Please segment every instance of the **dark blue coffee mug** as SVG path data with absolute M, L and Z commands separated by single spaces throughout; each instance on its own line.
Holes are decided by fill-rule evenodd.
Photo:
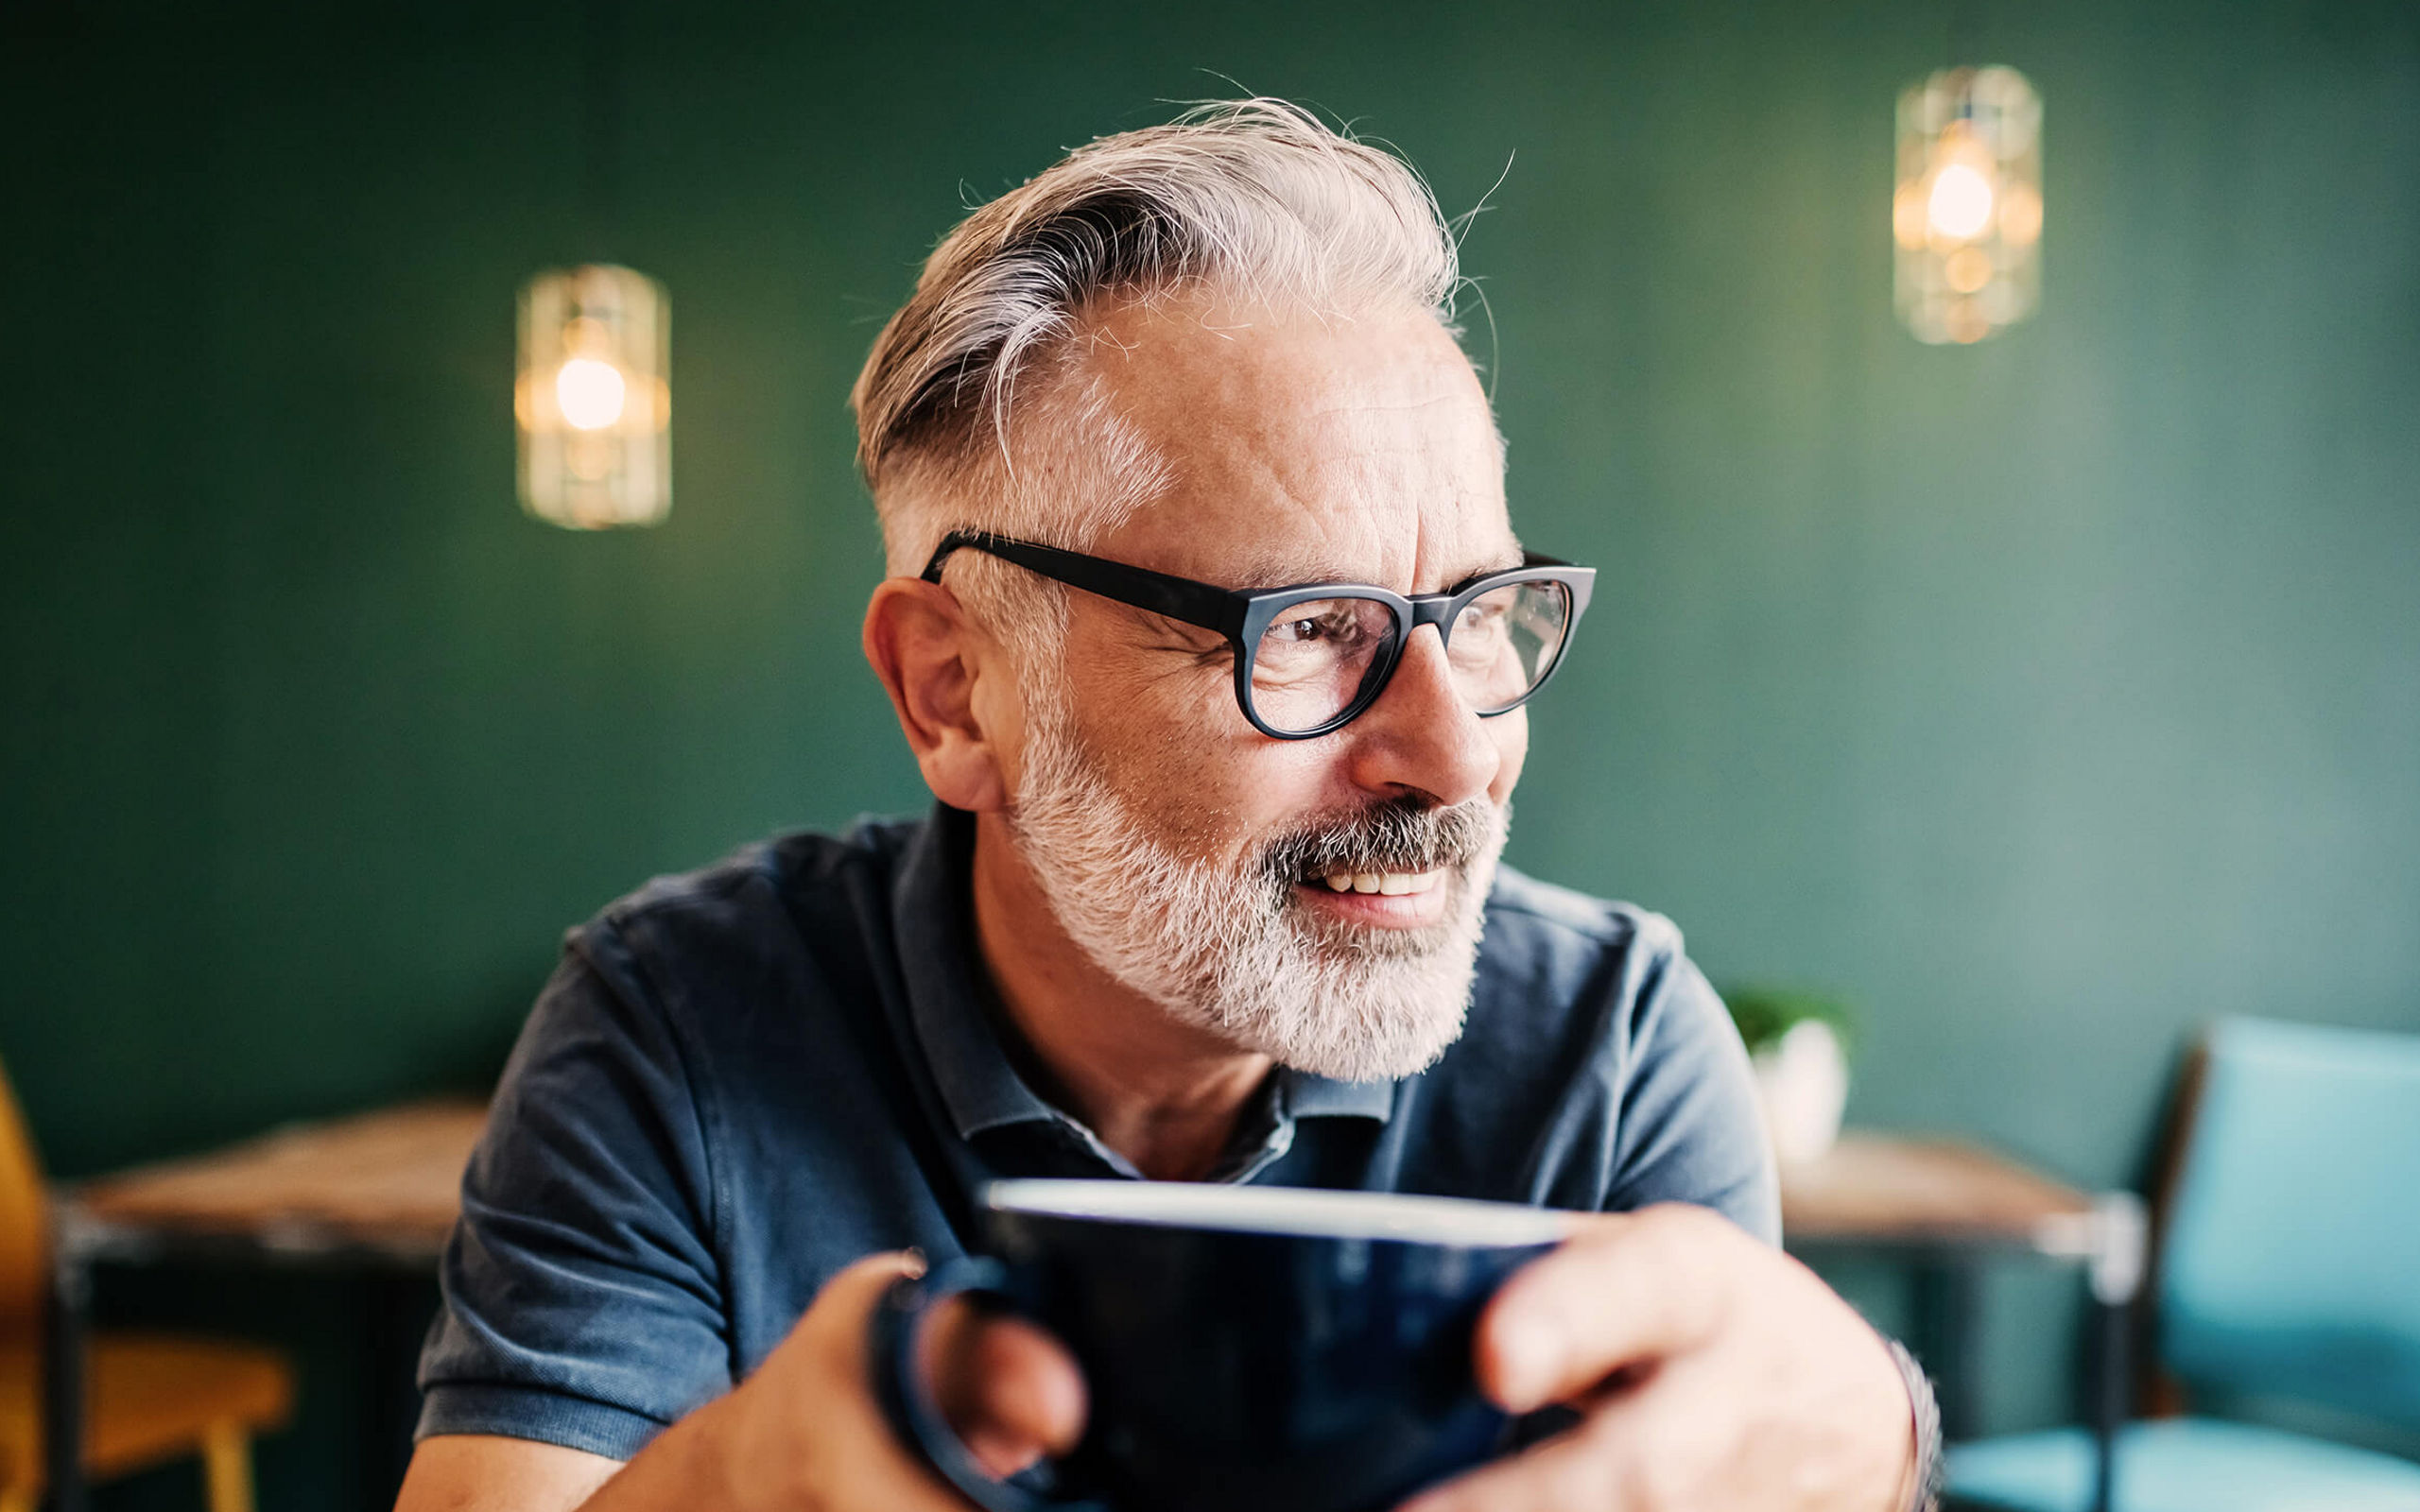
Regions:
M 1508 1419 L 1478 1392 L 1470 1354 L 1475 1325 L 1489 1297 L 1516 1268 L 1553 1247 L 1571 1228 L 1569 1214 L 1512 1205 L 1392 1194 L 1170 1183 L 1054 1180 L 996 1182 L 983 1193 L 989 1254 L 896 1283 L 873 1319 L 872 1362 L 876 1393 L 901 1441 L 968 1497 L 993 1512 L 1065 1512 L 1080 1506 L 1132 1512 L 1381 1512 L 1426 1486 L 1492 1457 L 1507 1445 Z M 945 1423 L 915 1366 L 917 1325 L 935 1303 L 958 1294 L 1021 1314 L 1065 1343 L 1087 1379 L 1090 1418 L 1077 1450 L 1042 1473 L 1048 1489 L 990 1478 Z

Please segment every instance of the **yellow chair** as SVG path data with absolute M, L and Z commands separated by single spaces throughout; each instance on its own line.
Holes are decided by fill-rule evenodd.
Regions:
M 268 1349 L 231 1343 L 132 1333 L 101 1332 L 90 1339 L 86 1360 L 85 1472 L 95 1480 L 112 1478 L 194 1453 L 201 1458 L 210 1512 L 252 1512 L 250 1438 L 287 1420 L 293 1401 L 293 1372 L 284 1357 Z M 0 1072 L 0 1512 L 32 1512 L 44 1481 L 42 1332 L 49 1272 L 49 1220 L 46 1186 L 5 1072 Z

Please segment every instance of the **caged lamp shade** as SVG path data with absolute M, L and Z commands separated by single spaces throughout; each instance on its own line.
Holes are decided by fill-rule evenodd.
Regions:
M 1977 342 L 2030 315 L 2039 300 L 2043 216 L 2040 101 L 2030 83 L 2014 69 L 1997 66 L 1940 71 L 1902 93 L 1897 112 L 1897 173 L 1893 207 L 1896 305 L 1900 318 L 1919 339 L 1931 344 Z
M 661 284 L 627 267 L 595 265 L 538 274 L 521 290 L 515 412 L 518 424 L 520 498 L 528 513 L 556 524 L 581 529 L 653 524 L 664 519 L 670 507 L 668 308 Z

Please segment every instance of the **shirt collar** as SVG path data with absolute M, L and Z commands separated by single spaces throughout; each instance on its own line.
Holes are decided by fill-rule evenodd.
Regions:
M 1391 1117 L 1397 1084 L 1392 1081 L 1347 1082 L 1288 1068 L 1279 1070 L 1288 1109 L 1297 1117 L 1351 1116 L 1370 1118 L 1385 1124 Z
M 1062 1116 L 1026 1085 L 1011 1065 L 985 1005 L 991 991 L 977 961 L 970 890 L 974 816 L 939 803 L 910 842 L 893 889 L 893 910 L 912 1022 L 946 1108 L 961 1139 L 1011 1124 L 1052 1121 Z
M 971 873 L 975 826 L 973 815 L 939 803 L 908 845 L 891 894 L 894 920 L 913 1026 L 952 1122 L 962 1140 L 1016 1123 L 1074 1123 L 1032 1091 L 1012 1066 L 990 1011 L 992 989 L 978 964 L 971 904 Z M 1344 1116 L 1388 1121 L 1392 1110 L 1395 1082 L 1348 1082 L 1280 1067 L 1275 1116 L 1288 1128 L 1296 1118 Z

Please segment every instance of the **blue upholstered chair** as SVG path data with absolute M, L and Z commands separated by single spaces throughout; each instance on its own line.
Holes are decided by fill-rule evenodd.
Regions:
M 2420 1512 L 2420 1462 L 2221 1416 L 2263 1403 L 2364 1422 L 2420 1441 L 2420 1036 L 2235 1019 L 2211 1029 L 2164 1223 L 2156 1280 L 2159 1363 L 2200 1415 L 2135 1422 L 2120 1432 L 2114 1512 Z M 1960 1503 L 2036 1512 L 2084 1512 L 2094 1490 L 2093 1440 L 2082 1430 L 2059 1430 L 1963 1444 L 1951 1450 L 1951 1494 Z

